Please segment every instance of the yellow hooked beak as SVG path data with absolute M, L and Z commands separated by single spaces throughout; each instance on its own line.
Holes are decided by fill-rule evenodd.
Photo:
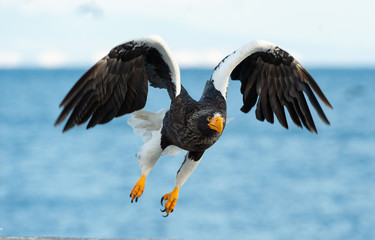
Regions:
M 209 121 L 208 126 L 212 129 L 220 133 L 221 134 L 223 130 L 223 124 L 224 120 L 221 116 L 217 116 L 212 118 L 209 117 L 207 120 Z

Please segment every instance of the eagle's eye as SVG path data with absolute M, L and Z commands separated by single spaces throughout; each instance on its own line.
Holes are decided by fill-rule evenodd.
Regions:
M 209 116 L 207 117 L 207 121 L 209 121 L 210 122 L 212 118 L 213 117 Z

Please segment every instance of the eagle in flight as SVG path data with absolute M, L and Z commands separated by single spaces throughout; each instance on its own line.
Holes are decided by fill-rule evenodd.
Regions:
M 205 151 L 219 139 L 226 125 L 226 101 L 229 78 L 240 81 L 243 98 L 242 112 L 247 113 L 256 105 L 255 115 L 258 120 L 274 123 L 274 115 L 283 127 L 288 128 L 285 112 L 285 106 L 292 121 L 299 127 L 306 127 L 309 131 L 317 133 L 316 128 L 305 97 L 306 96 L 323 122 L 330 124 L 316 98 L 314 92 L 327 107 L 333 108 L 320 88 L 309 73 L 288 53 L 270 42 L 258 41 L 245 45 L 227 56 L 215 67 L 210 79 L 206 83 L 201 97 L 198 101 L 193 99 L 181 84 L 179 67 L 163 39 L 157 35 L 130 41 L 113 48 L 110 52 L 87 71 L 70 90 L 60 105 L 63 109 L 54 125 L 62 123 L 68 117 L 63 132 L 88 121 L 87 130 L 98 124 L 105 124 L 113 119 L 129 113 L 133 113 L 128 122 L 143 139 L 144 143 L 137 155 L 141 172 L 141 176 L 130 193 L 131 201 L 137 201 L 144 191 L 146 177 L 162 154 L 174 154 L 181 149 L 187 151 L 181 166 L 177 172 L 174 190 L 162 196 L 161 203 L 167 217 L 174 209 L 179 196 L 179 190 L 200 162 Z M 142 110 L 146 103 L 148 91 L 148 82 L 152 87 L 166 89 L 171 100 L 169 109 L 154 113 Z

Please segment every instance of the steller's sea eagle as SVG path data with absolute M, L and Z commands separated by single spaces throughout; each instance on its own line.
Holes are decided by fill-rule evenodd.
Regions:
M 293 122 L 300 127 L 304 126 L 310 131 L 318 133 L 304 95 L 306 95 L 322 121 L 330 124 L 315 96 L 314 92 L 327 107 L 332 108 L 330 103 L 309 73 L 288 53 L 274 44 L 264 41 L 256 41 L 246 45 L 225 57 L 215 68 L 203 91 L 201 98 L 197 101 L 191 98 L 180 82 L 180 70 L 168 47 L 160 36 L 151 36 L 130 41 L 113 48 L 109 53 L 86 72 L 71 89 L 60 105 L 63 109 L 55 124 L 61 124 L 70 113 L 63 132 L 88 121 L 87 129 L 110 121 L 115 117 L 133 112 L 132 118 L 128 122 L 145 142 L 137 155 L 141 172 L 141 176 L 130 193 L 131 201 L 137 201 L 144 191 L 146 178 L 156 162 L 162 154 L 173 154 L 180 149 L 188 151 L 177 174 L 173 191 L 162 196 L 161 205 L 165 201 L 163 212 L 168 216 L 174 209 L 179 195 L 179 190 L 197 166 L 206 150 L 219 139 L 226 124 L 226 99 L 229 78 L 241 81 L 241 92 L 243 96 L 242 112 L 247 113 L 256 105 L 255 115 L 258 120 L 273 123 L 275 116 L 283 127 L 288 128 L 284 107 L 286 107 Z M 142 110 L 146 103 L 148 91 L 148 81 L 152 87 L 166 89 L 171 100 L 170 109 L 154 113 Z

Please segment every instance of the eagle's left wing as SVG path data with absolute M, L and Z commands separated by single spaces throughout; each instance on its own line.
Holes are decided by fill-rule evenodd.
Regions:
M 216 89 L 220 91 L 224 98 L 226 98 L 229 76 L 234 80 L 241 80 L 241 92 L 243 95 L 243 104 L 241 111 L 248 113 L 256 103 L 256 114 L 257 120 L 264 121 L 265 118 L 268 122 L 273 123 L 275 114 L 281 125 L 288 129 L 288 127 L 284 109 L 284 105 L 289 113 L 292 120 L 297 126 L 302 127 L 302 123 L 309 130 L 316 133 L 317 131 L 304 95 L 306 95 L 317 112 L 322 121 L 329 125 L 329 122 L 314 94 L 315 93 L 326 106 L 333 108 L 320 88 L 309 73 L 288 53 L 274 44 L 264 41 L 257 41 L 241 48 L 224 58 L 217 66 L 212 74 L 211 79 Z

